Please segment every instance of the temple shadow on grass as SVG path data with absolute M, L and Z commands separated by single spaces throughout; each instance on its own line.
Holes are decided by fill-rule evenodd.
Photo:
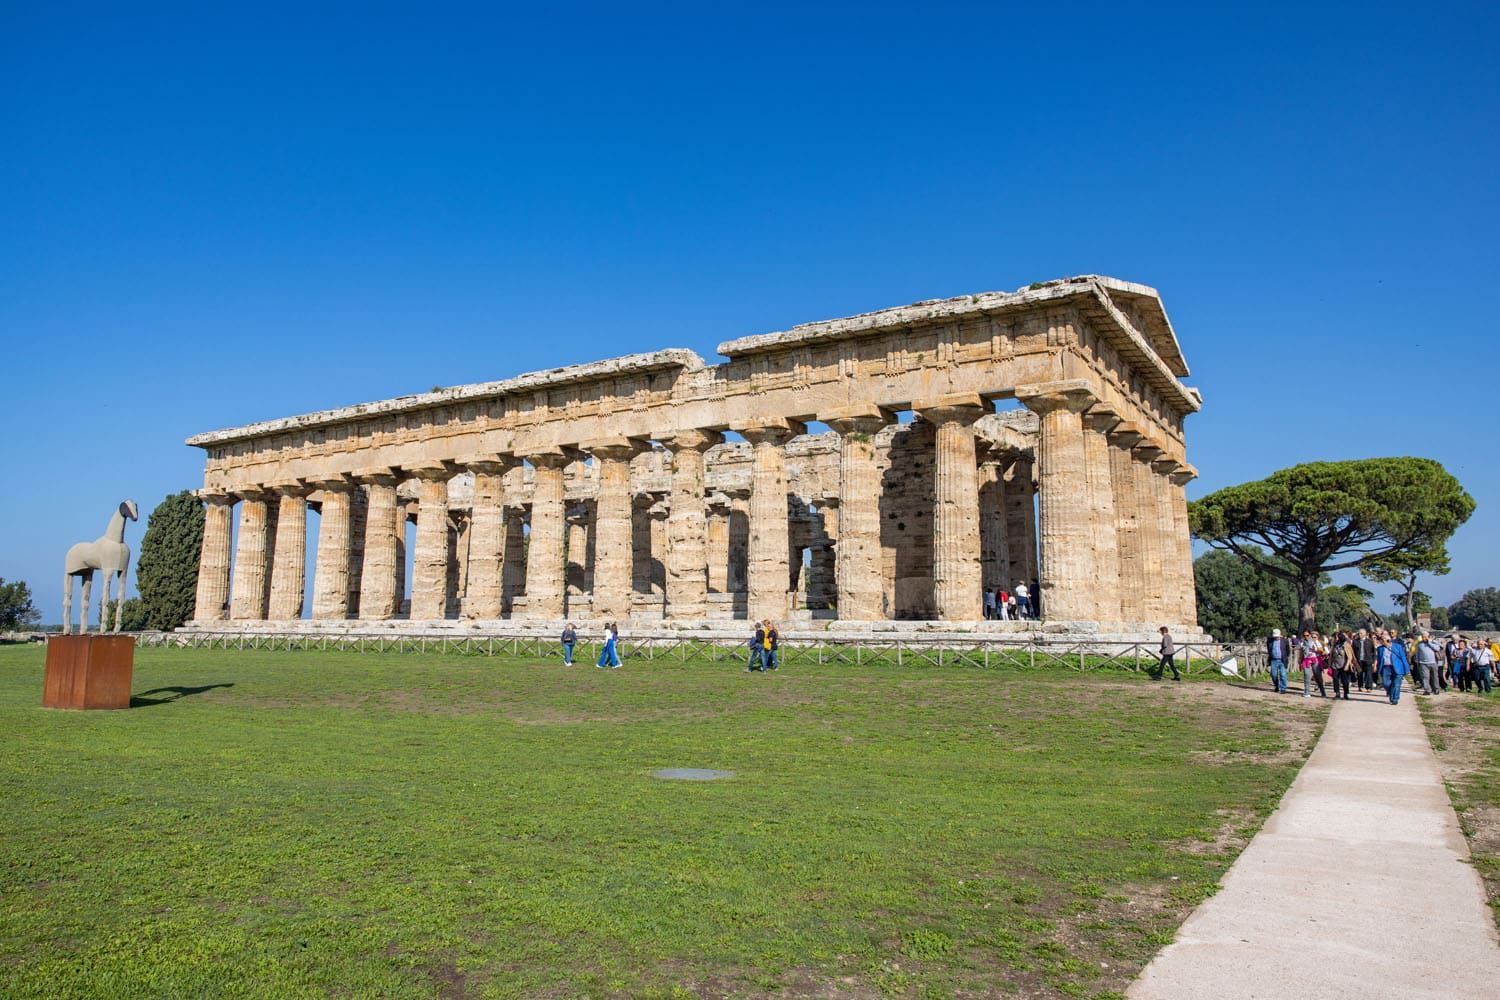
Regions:
M 226 688 L 234 686 L 232 681 L 193 687 L 183 686 L 167 686 L 154 689 L 131 696 L 130 707 L 145 707 L 169 703 L 188 696 L 200 694 L 218 688 Z M 160 694 L 166 697 L 153 698 L 147 696 Z

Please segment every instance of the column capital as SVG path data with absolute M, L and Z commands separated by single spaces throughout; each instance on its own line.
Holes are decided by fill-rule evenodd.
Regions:
M 972 423 L 991 409 L 977 393 L 951 393 L 912 402 L 912 410 L 921 415 L 924 420 L 936 424 L 953 422 Z
M 257 485 L 235 489 L 232 494 L 241 501 L 267 501 L 276 495 L 272 487 Z
M 453 464 L 460 468 L 479 474 L 502 475 L 520 464 L 519 460 L 512 456 L 504 454 L 492 453 L 493 454 L 477 455 L 457 459 Z
M 684 450 L 704 452 L 710 448 L 723 442 L 724 438 L 721 431 L 690 429 L 676 432 L 657 439 L 664 447 L 673 452 Z
M 1123 421 L 1120 415 L 1112 408 L 1104 404 L 1095 402 L 1083 415 L 1085 427 L 1092 431 L 1107 433 Z
M 1063 409 L 1081 414 L 1098 400 L 1091 383 L 1085 379 L 1070 379 L 1051 382 L 1020 385 L 1015 388 L 1015 398 L 1028 408 L 1039 413 L 1044 413 Z
M 569 464 L 579 460 L 579 454 L 576 449 L 569 447 L 541 448 L 521 456 L 535 468 L 541 468 L 561 470 Z
M 580 449 L 588 453 L 596 459 L 628 461 L 650 449 L 649 441 L 640 438 L 618 437 L 610 437 L 580 445 Z
M 1107 433 L 1109 440 L 1112 444 L 1127 450 L 1132 450 L 1146 436 L 1140 427 L 1127 421 L 1122 421 Z
M 764 418 L 732 425 L 731 429 L 740 434 L 753 444 L 767 443 L 777 445 L 784 445 L 792 438 L 806 432 L 806 426 L 803 422 L 786 418 Z
M 857 404 L 836 408 L 819 415 L 819 419 L 840 435 L 859 433 L 872 435 L 879 432 L 886 425 L 896 422 L 890 411 L 872 404 Z
M 1179 486 L 1184 486 L 1189 482 L 1198 477 L 1198 470 L 1190 464 L 1182 463 L 1175 472 L 1171 473 L 1169 477 L 1173 484 Z
M 375 467 L 358 471 L 352 474 L 354 481 L 362 485 L 397 486 L 403 478 L 400 467 Z
M 412 478 L 430 482 L 450 480 L 458 472 L 455 463 L 445 460 L 434 462 L 428 462 L 413 466 L 406 467 L 405 471 Z
M 215 491 L 205 489 L 197 491 L 198 498 L 206 504 L 217 506 L 231 506 L 239 499 L 234 493 Z
M 1155 459 L 1151 463 L 1152 469 L 1157 473 L 1166 476 L 1170 476 L 1178 471 L 1183 467 L 1183 463 L 1172 457 L 1164 455 Z
M 274 482 L 268 485 L 267 489 L 281 497 L 305 498 L 313 489 L 305 480 L 297 479 L 292 479 Z
M 1154 462 L 1160 455 L 1164 454 L 1164 449 L 1151 440 L 1146 438 L 1134 447 L 1133 452 L 1135 457 L 1149 465 Z
M 306 481 L 316 490 L 321 491 L 340 492 L 350 490 L 355 485 L 347 473 L 343 473 L 311 477 Z

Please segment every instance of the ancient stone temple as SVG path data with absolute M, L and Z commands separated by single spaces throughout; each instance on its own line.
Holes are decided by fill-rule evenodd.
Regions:
M 194 629 L 229 628 L 255 622 L 437 622 L 451 618 L 501 630 L 510 622 L 627 619 L 688 623 L 747 618 L 839 622 L 981 620 L 983 589 L 1038 584 L 1045 619 L 1141 631 L 1159 624 L 1192 627 L 1195 604 L 1183 485 L 1196 474 L 1186 461 L 1183 422 L 1201 403 L 1159 297 L 1150 287 L 1088 275 L 998 293 L 931 301 L 726 342 L 715 365 L 682 348 L 623 357 L 199 434 L 187 442 L 208 453 L 202 496 L 207 506 Z M 309 544 L 309 510 L 317 512 L 316 544 Z

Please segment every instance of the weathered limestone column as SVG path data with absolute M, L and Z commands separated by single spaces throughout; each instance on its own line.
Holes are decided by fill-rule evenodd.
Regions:
M 707 450 L 723 440 L 718 432 L 692 430 L 677 433 L 661 442 L 672 453 L 672 478 L 666 554 L 666 616 L 675 619 L 693 619 L 706 617 L 709 576 L 707 536 L 708 528 L 704 495 L 705 456 Z
M 830 427 L 840 435 L 838 526 L 838 543 L 834 553 L 838 620 L 878 620 L 886 617 L 879 516 L 880 476 L 877 468 L 874 437 L 889 421 L 889 417 L 872 406 L 835 411 L 824 418 Z
M 348 617 L 348 570 L 351 529 L 349 513 L 353 484 L 342 478 L 317 481 L 313 485 L 322 493 L 318 540 L 315 558 L 312 618 L 319 620 L 342 620 Z
M 1096 399 L 1085 379 L 1016 387 L 1016 397 L 1040 417 L 1039 466 L 1042 613 L 1048 620 L 1088 620 L 1096 618 L 1096 605 L 1089 595 L 1097 577 L 1092 549 L 1092 506 L 1087 485 L 1087 457 L 1082 414 Z
M 358 474 L 356 478 L 365 488 L 367 499 L 364 539 L 364 547 L 358 615 L 361 620 L 388 620 L 396 616 L 401 598 L 396 581 L 404 578 L 404 558 L 398 566 L 399 538 L 404 538 L 405 517 L 397 501 L 396 489 L 400 480 L 394 469 L 385 469 Z
M 1004 470 L 1004 499 L 1006 514 L 1007 553 L 1009 558 L 1008 575 L 1005 581 L 1006 592 L 1013 592 L 1017 583 L 1024 582 L 1029 586 L 1040 578 L 1037 566 L 1036 511 L 1034 477 L 1034 453 L 1029 449 L 1012 455 Z
M 934 601 L 937 619 L 947 621 L 975 621 L 983 618 L 980 566 L 981 549 L 977 468 L 973 423 L 989 409 L 976 394 L 963 393 L 915 403 L 912 408 L 935 427 L 933 557 Z
M 408 470 L 419 482 L 418 492 L 419 504 L 414 556 L 410 616 L 411 621 L 440 620 L 446 618 L 450 550 L 449 546 L 448 481 L 453 472 L 445 464 L 415 467 Z
M 279 509 L 272 567 L 268 619 L 275 621 L 296 621 L 301 619 L 305 597 L 306 517 L 308 488 L 302 483 L 282 484 L 271 487 L 279 496 Z
M 234 565 L 230 618 L 236 620 L 262 620 L 266 618 L 269 589 L 268 573 L 274 540 L 275 522 L 269 506 L 270 494 L 259 491 L 246 491 L 239 494 L 241 501 L 239 532 Z
M 365 538 L 367 527 L 368 499 L 364 488 L 355 483 L 349 493 L 349 538 L 348 591 L 346 618 L 359 618 L 363 570 Z
M 1000 587 L 1008 591 L 1010 587 L 1010 562 L 1005 501 L 1005 482 L 1003 477 L 1004 453 L 991 449 L 981 460 L 978 473 L 979 489 L 979 510 L 981 541 L 981 573 L 983 590 L 988 592 Z
M 233 507 L 236 499 L 233 495 L 204 493 L 199 495 L 205 504 L 205 519 L 195 603 L 194 621 L 217 621 L 227 619 L 229 612 L 232 525 Z
M 1120 422 L 1119 416 L 1109 408 L 1096 404 L 1083 416 L 1088 490 L 1091 509 L 1092 537 L 1095 565 L 1093 594 L 1095 606 L 1093 616 L 1094 621 L 1123 622 L 1117 521 L 1112 482 L 1113 477 L 1108 432 Z
M 526 569 L 525 534 L 526 514 L 524 508 L 508 505 L 505 509 L 504 540 L 501 575 L 502 597 L 502 613 L 509 617 L 513 612 L 515 597 L 524 593 Z
M 1175 561 L 1180 568 L 1179 573 L 1182 584 L 1179 603 L 1179 613 L 1173 623 L 1196 625 L 1196 585 L 1193 567 L 1191 536 L 1185 492 L 1185 485 L 1197 476 L 1197 471 L 1193 466 L 1184 464 L 1171 477 L 1171 503 L 1174 523 Z
M 1167 588 L 1163 567 L 1163 535 L 1156 491 L 1156 474 L 1151 465 L 1162 453 L 1162 449 L 1148 440 L 1143 440 L 1133 449 L 1132 476 L 1135 487 L 1141 557 L 1141 579 L 1142 589 L 1140 605 L 1145 621 L 1155 623 L 1164 617 L 1164 598 Z
M 621 437 L 584 446 L 598 466 L 598 487 L 595 518 L 595 558 L 592 610 L 593 617 L 612 619 L 627 618 L 630 613 L 634 594 L 635 546 L 633 519 L 633 499 L 630 488 L 630 461 L 646 447 L 642 443 Z M 533 523 L 533 546 L 537 527 Z
M 748 580 L 747 613 L 751 620 L 782 620 L 787 614 L 790 583 L 787 488 L 784 447 L 790 439 L 806 431 L 801 422 L 772 418 L 735 428 L 752 444 L 752 485 L 749 506 Z
M 1190 559 L 1185 565 L 1181 560 L 1182 546 L 1178 543 L 1173 494 L 1179 491 L 1172 484 L 1172 476 L 1185 466 L 1176 459 L 1163 455 L 1152 462 L 1152 489 L 1155 499 L 1155 512 L 1158 524 L 1162 581 L 1163 585 L 1158 613 L 1164 624 L 1178 624 L 1183 610 L 1183 594 L 1193 590 Z
M 716 494 L 707 500 L 706 531 L 707 585 L 710 593 L 727 593 L 729 589 L 730 534 L 731 504 L 727 496 Z
M 465 597 L 463 605 L 465 617 L 473 619 L 499 619 L 502 613 L 502 561 L 505 539 L 504 508 L 504 475 L 515 462 L 498 459 L 470 460 L 464 464 L 474 474 L 474 486 L 470 525 Z
M 1132 452 L 1143 436 L 1138 427 L 1129 423 L 1119 423 L 1108 434 L 1112 489 L 1116 514 L 1122 621 L 1143 624 L 1151 619 L 1145 604 L 1147 587 L 1140 511 Z
M 570 453 L 559 450 L 528 455 L 527 460 L 533 465 L 533 495 L 525 590 L 527 601 L 527 617 L 535 619 L 561 619 L 564 614 L 564 594 L 563 535 L 565 527 L 564 492 L 564 467 L 576 458 Z M 596 542 L 597 560 L 595 570 L 596 588 L 604 551 Z M 631 567 L 626 563 L 627 575 Z

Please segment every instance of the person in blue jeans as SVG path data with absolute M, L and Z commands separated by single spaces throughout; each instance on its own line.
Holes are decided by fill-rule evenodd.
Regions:
M 1399 703 L 1402 680 L 1409 671 L 1409 664 L 1405 646 L 1398 636 L 1388 636 L 1382 635 L 1377 652 L 1377 662 L 1381 670 L 1382 684 L 1387 688 L 1390 703 L 1394 705 Z
M 574 623 L 568 622 L 561 635 L 561 642 L 564 654 L 564 666 L 572 666 L 574 648 L 577 641 L 577 635 Z
M 1273 629 L 1266 646 L 1273 691 L 1277 693 L 1287 693 L 1287 675 L 1286 664 L 1288 653 L 1288 645 L 1282 634 L 1281 629 Z
M 614 623 L 610 623 L 605 626 L 604 641 L 596 667 L 603 668 L 617 669 L 621 664 L 617 649 L 618 632 Z
M 766 671 L 776 670 L 778 666 L 779 633 L 774 622 L 768 620 L 765 624 L 762 647 L 762 669 Z

